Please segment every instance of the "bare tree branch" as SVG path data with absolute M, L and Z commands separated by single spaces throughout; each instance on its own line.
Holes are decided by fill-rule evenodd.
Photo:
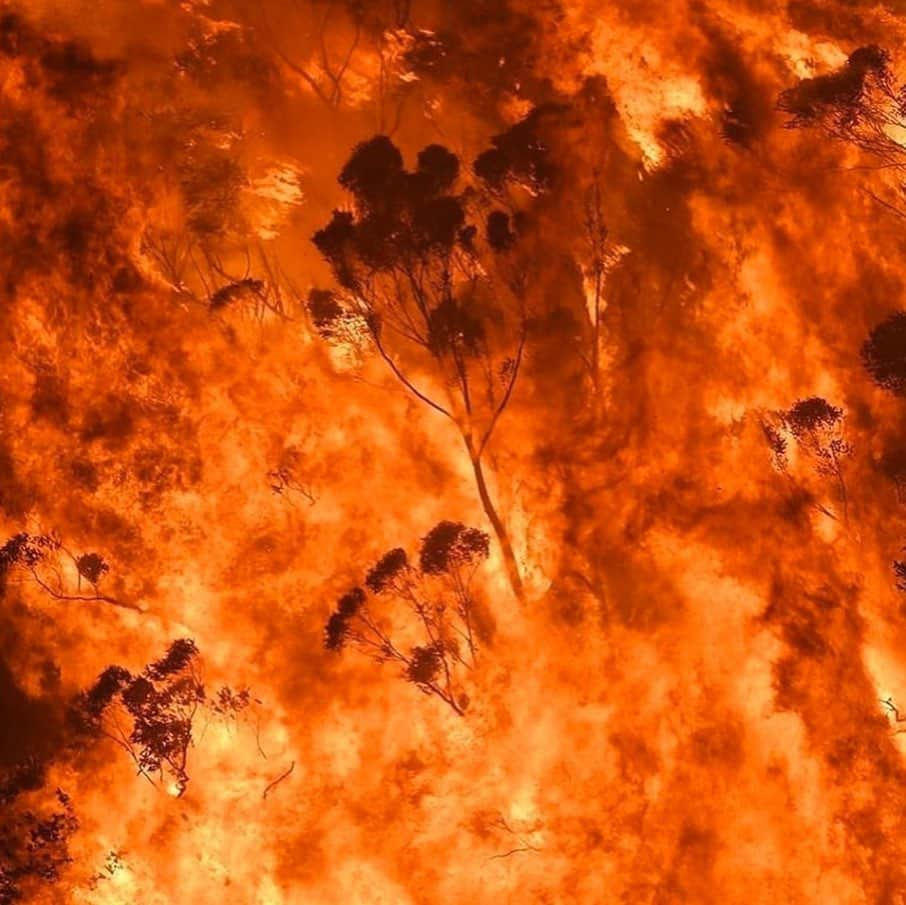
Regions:
M 295 766 L 295 761 L 293 761 L 287 769 L 267 785 L 262 794 L 262 799 L 265 800 L 270 792 L 277 787 L 280 783 L 291 775 Z

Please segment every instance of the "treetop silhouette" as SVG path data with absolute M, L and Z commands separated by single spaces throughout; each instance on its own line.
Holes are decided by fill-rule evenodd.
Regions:
M 535 195 L 549 186 L 555 172 L 546 147 L 538 135 L 536 113 L 492 140 L 494 146 L 475 160 L 473 180 L 464 178 L 459 158 L 443 145 L 431 144 L 418 152 L 415 169 L 407 170 L 401 152 L 388 136 L 378 135 L 356 146 L 339 175 L 339 182 L 352 196 L 349 206 L 334 211 L 329 222 L 313 236 L 314 243 L 329 264 L 340 291 L 315 288 L 307 302 L 314 327 L 325 339 L 342 342 L 355 322 L 400 383 L 416 398 L 457 425 L 471 462 L 481 503 L 499 541 L 512 590 L 522 600 L 522 578 L 508 530 L 493 501 L 484 468 L 485 454 L 513 394 L 525 352 L 530 317 L 531 259 L 519 247 L 528 222 L 524 211 L 514 210 L 501 195 L 507 180 L 517 181 Z

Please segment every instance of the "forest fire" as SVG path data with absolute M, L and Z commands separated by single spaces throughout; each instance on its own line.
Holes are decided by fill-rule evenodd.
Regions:
M 0 903 L 335 905 L 470 903 L 906 903 L 906 678 L 906 24 L 896 3 L 841 0 L 651 4 L 581 0 L 140 0 L 24 0 L 0 6 L 0 640 Z

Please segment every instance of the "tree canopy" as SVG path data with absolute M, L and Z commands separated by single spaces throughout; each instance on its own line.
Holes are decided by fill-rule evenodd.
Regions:
M 866 369 L 878 386 L 898 396 L 906 396 L 906 311 L 897 311 L 875 327 L 871 332 L 861 348 L 861 357 Z

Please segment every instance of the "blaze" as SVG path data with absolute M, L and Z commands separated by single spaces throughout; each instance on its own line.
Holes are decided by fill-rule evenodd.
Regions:
M 0 903 L 295 905 L 473 903 L 906 903 L 906 304 L 905 300 L 906 28 L 891 4 L 717 0 L 661 6 L 576 0 L 303 0 L 65 3 L 11 0 L 0 16 Z

